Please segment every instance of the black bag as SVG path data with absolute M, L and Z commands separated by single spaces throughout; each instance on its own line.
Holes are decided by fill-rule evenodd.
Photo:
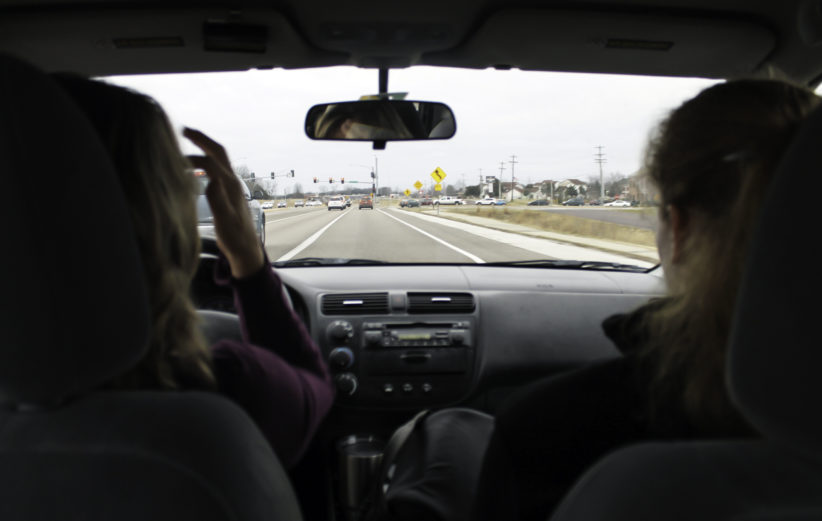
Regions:
M 466 521 L 470 520 L 483 459 L 493 430 L 494 420 L 492 416 L 475 410 L 463 408 L 452 408 L 434 412 L 424 411 L 396 430 L 386 447 L 380 476 L 369 498 L 364 517 L 365 521 Z

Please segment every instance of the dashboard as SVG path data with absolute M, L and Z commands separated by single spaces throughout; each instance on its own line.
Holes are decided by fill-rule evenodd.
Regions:
M 469 404 L 488 410 L 483 401 L 490 393 L 591 361 L 618 356 L 616 348 L 604 335 L 600 324 L 605 317 L 632 309 L 665 292 L 664 281 L 659 269 L 646 273 L 468 265 L 381 265 L 278 268 L 294 309 L 307 326 L 329 364 L 337 389 L 336 409 L 343 412 L 406 411 Z M 194 298 L 204 319 L 204 328 L 209 341 L 240 336 L 230 288 L 217 287 L 211 280 L 214 259 L 205 259 L 194 285 Z

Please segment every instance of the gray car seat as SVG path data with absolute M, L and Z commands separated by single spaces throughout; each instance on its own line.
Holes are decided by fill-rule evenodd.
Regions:
M 822 519 L 822 349 L 817 328 L 821 285 L 816 253 L 818 206 L 796 200 L 796 190 L 814 194 L 822 192 L 822 110 L 817 109 L 802 126 L 783 159 L 766 198 L 755 229 L 736 310 L 728 361 L 728 384 L 734 403 L 763 437 L 757 441 L 696 442 L 643 444 L 614 452 L 585 474 L 557 509 L 551 521 L 642 520 L 675 520 L 793 521 Z
M 279 462 L 249 417 L 230 401 L 210 392 L 101 391 L 103 383 L 133 366 L 145 350 L 150 328 L 147 300 L 136 243 L 119 183 L 102 145 L 80 111 L 48 76 L 13 58 L 0 56 L 0 218 L 3 228 L 0 279 L 0 520 L 65 520 L 300 520 L 300 514 L 291 486 Z

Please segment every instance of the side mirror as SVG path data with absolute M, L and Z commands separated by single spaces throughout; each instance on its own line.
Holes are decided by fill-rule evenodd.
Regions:
M 305 131 L 309 138 L 317 140 L 390 141 L 450 139 L 456 132 L 456 123 L 452 110 L 443 103 L 433 102 L 380 99 L 314 105 L 306 114 Z

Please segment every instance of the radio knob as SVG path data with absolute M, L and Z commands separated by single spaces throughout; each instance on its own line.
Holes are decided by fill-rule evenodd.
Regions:
M 356 391 L 358 387 L 358 381 L 356 377 L 353 373 L 342 373 L 335 378 L 336 389 L 342 394 L 352 396 Z
M 339 342 L 345 342 L 353 336 L 353 326 L 347 321 L 338 320 L 333 322 L 328 326 L 327 333 L 332 340 Z
M 349 368 L 354 363 L 354 354 L 349 348 L 345 347 L 336 348 L 331 351 L 329 355 L 329 363 L 334 368 L 340 370 Z

